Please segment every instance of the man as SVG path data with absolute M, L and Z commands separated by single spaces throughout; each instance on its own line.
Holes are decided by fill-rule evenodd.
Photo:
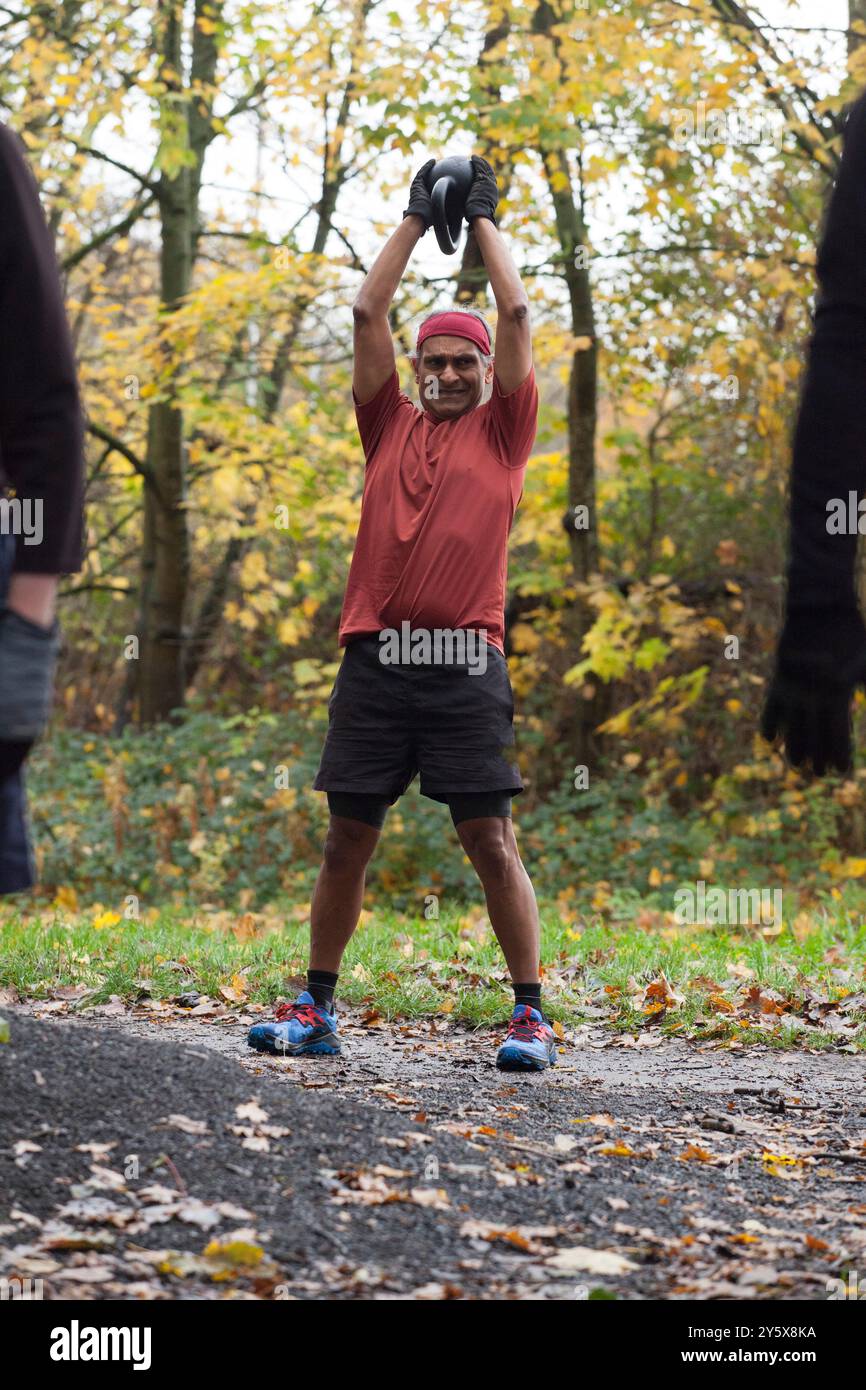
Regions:
M 812 338 L 794 438 L 790 493 L 790 549 L 785 620 L 778 647 L 775 672 L 761 720 L 761 732 L 770 740 L 782 735 L 790 763 L 821 775 L 833 768 L 843 773 L 851 770 L 851 698 L 856 687 L 866 682 L 866 629 L 859 611 L 855 582 L 857 531 L 866 532 L 866 503 L 856 499 L 866 477 L 866 257 L 866 97 L 863 93 L 849 110 L 837 182 L 830 198 L 816 265 L 819 284 Z
M 543 1069 L 556 1060 L 555 1036 L 542 1011 L 539 977 L 539 922 L 533 888 L 519 856 L 511 820 L 511 798 L 523 789 L 518 770 L 505 756 L 513 740 L 513 700 L 503 645 L 507 542 L 536 431 L 538 396 L 533 371 L 528 299 L 495 221 L 499 187 L 489 163 L 473 156 L 474 176 L 464 215 L 476 234 L 498 309 L 495 359 L 485 318 L 475 311 L 453 311 L 429 316 L 420 327 L 413 363 L 422 409 L 400 391 L 388 310 L 414 246 L 433 221 L 426 179 L 432 159 L 415 175 L 404 220 L 380 253 L 355 302 L 353 397 L 367 464 L 361 518 L 341 616 L 340 642 L 346 649 L 329 704 L 329 730 L 314 788 L 328 792 L 330 822 L 311 910 L 311 950 L 306 992 L 278 1009 L 275 1022 L 254 1025 L 247 1040 L 258 1050 L 292 1054 L 332 1054 L 340 1049 L 333 998 L 342 955 L 360 917 L 366 870 L 387 812 L 420 770 L 422 795 L 448 805 L 457 834 L 483 885 L 490 918 L 513 980 L 516 1006 L 496 1064 L 503 1069 Z M 458 646 L 457 660 L 448 661 L 447 642 Z
M 82 548 L 83 424 L 73 352 L 51 236 L 42 211 L 37 186 L 14 134 L 0 125 L 0 413 L 0 490 L 12 485 L 15 497 L 0 496 L 0 894 L 28 889 L 35 881 L 26 820 L 23 763 L 49 716 L 59 633 L 55 612 L 58 575 L 80 569 Z

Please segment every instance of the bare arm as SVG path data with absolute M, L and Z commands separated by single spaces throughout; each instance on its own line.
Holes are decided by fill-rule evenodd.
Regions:
M 488 273 L 498 312 L 495 347 L 495 375 L 503 394 L 508 394 L 522 384 L 532 367 L 532 353 L 529 303 L 519 273 L 501 233 L 488 217 L 478 216 L 472 219 L 472 225 L 483 260 Z
M 422 217 L 413 214 L 406 217 L 386 243 L 366 277 L 353 305 L 354 338 L 353 388 L 357 402 L 361 405 L 372 399 L 394 370 L 396 362 L 388 315 L 393 298 L 409 260 L 412 251 L 425 230 Z

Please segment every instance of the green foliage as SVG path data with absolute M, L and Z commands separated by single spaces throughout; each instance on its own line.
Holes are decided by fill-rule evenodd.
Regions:
M 570 904 L 599 901 L 626 915 L 640 898 L 668 910 L 676 884 L 718 874 L 731 886 L 773 878 L 807 898 L 861 876 L 866 834 L 862 781 L 802 788 L 752 738 L 776 634 L 784 535 L 784 488 L 829 156 L 820 127 L 761 156 L 743 145 L 674 140 L 672 112 L 766 110 L 766 81 L 777 84 L 782 108 L 804 91 L 835 89 L 830 51 L 805 41 L 795 57 L 728 43 L 724 20 L 677 5 L 647 18 L 646 6 L 588 7 L 574 27 L 540 7 L 531 25 L 502 23 L 498 10 L 421 1 L 405 25 L 367 23 L 368 8 L 341 4 L 287 18 L 284 6 L 240 0 L 223 15 L 183 13 L 178 73 L 137 9 L 108 0 L 94 9 L 24 6 L 1 30 L 6 106 L 27 142 L 65 270 L 89 420 L 87 568 L 64 581 L 60 728 L 28 769 L 43 892 L 120 905 L 131 894 L 152 905 L 177 897 L 243 907 L 310 894 L 326 825 L 325 797 L 309 790 L 325 732 L 325 701 L 336 669 L 335 638 L 365 473 L 351 402 L 352 301 L 420 157 L 465 141 L 500 152 L 509 172 L 502 224 L 517 263 L 528 267 L 541 420 L 509 551 L 509 595 L 522 603 L 509 632 L 521 754 L 532 790 L 514 808 L 522 851 L 538 891 Z M 144 469 L 155 402 L 176 401 L 186 454 L 191 628 L 215 592 L 216 626 L 196 672 L 191 712 L 177 726 L 107 738 L 130 671 L 123 642 L 139 628 Z M 476 901 L 480 890 L 445 811 L 413 789 L 392 812 L 369 875 L 369 891 L 411 911 L 428 896 Z M 193 121 L 219 109 L 196 138 L 224 137 L 237 198 L 192 208 Z M 569 202 L 584 231 L 594 338 L 575 336 L 562 289 Z M 188 294 L 161 313 L 162 228 L 188 215 L 196 231 Z M 577 793 L 562 774 L 598 686 L 611 699 L 591 790 Z M 562 514 L 595 499 L 600 572 L 579 586 Z M 325 179 L 299 220 L 255 185 L 307 165 L 312 150 Z M 446 286 L 411 265 L 392 309 L 397 347 Z M 573 440 L 598 405 L 597 479 L 576 499 Z M 590 347 L 597 353 L 599 400 L 575 402 L 573 366 Z M 253 113 L 262 136 L 263 169 L 233 139 Z M 104 151 L 133 126 L 142 134 L 117 165 Z M 202 82 L 195 47 L 220 52 L 212 81 Z M 572 622 L 583 599 L 595 610 L 592 627 Z M 432 32 L 436 34 L 436 84 L 427 83 Z
M 130 727 L 117 739 L 63 730 L 38 750 L 27 773 L 44 896 L 72 890 L 79 900 L 104 903 L 122 912 L 125 897 L 135 895 L 146 905 L 188 900 L 244 908 L 309 896 L 317 874 L 327 821 L 326 796 L 311 789 L 327 724 L 324 711 L 314 705 L 307 716 L 256 711 L 222 718 L 194 709 L 176 724 L 142 732 Z M 677 885 L 701 878 L 727 886 L 798 884 L 803 900 L 866 872 L 866 862 L 853 859 L 865 779 L 797 786 L 767 763 L 745 764 L 721 776 L 699 803 L 685 786 L 648 793 L 665 759 L 650 758 L 639 771 L 612 766 L 608 777 L 578 792 L 567 778 L 542 802 L 525 793 L 513 802 L 520 850 L 539 894 L 578 910 L 615 895 L 618 915 L 627 916 L 639 899 L 670 910 Z M 432 894 L 446 902 L 480 900 L 481 890 L 444 806 L 421 797 L 416 783 L 391 811 L 368 873 L 368 905 L 385 898 L 396 909 L 414 911 Z

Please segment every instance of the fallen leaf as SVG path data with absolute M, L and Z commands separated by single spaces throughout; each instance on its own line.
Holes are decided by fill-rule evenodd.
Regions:
M 246 1103 L 236 1106 L 235 1113 L 238 1119 L 243 1120 L 248 1120 L 254 1123 L 261 1122 L 266 1122 L 268 1119 L 268 1113 L 262 1109 L 256 1100 L 254 1099 Z
M 446 1191 L 440 1188 L 436 1189 L 412 1188 L 409 1192 L 409 1199 L 414 1205 L 441 1210 L 450 1210 L 450 1204 Z
M 203 1135 L 210 1133 L 207 1123 L 203 1120 L 196 1120 L 181 1114 L 172 1114 L 157 1123 L 165 1127 L 175 1129 L 188 1134 Z
M 597 1250 L 587 1247 L 578 1246 L 563 1249 L 548 1257 L 544 1264 L 566 1274 L 580 1271 L 603 1275 L 619 1275 L 638 1268 L 636 1264 L 614 1251 Z
M 714 1156 L 700 1146 L 694 1143 L 689 1143 L 687 1147 L 679 1157 L 680 1161 L 689 1161 L 714 1162 Z

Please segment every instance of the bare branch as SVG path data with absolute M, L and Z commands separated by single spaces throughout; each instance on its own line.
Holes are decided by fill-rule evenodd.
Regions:
M 114 238 L 124 236 L 156 200 L 154 194 L 138 201 L 120 221 L 107 227 L 90 241 L 63 259 L 61 263 L 62 268 L 65 272 L 76 266 L 95 250 Z
M 153 481 L 151 471 L 146 463 L 138 457 L 128 445 L 111 431 L 91 420 L 87 420 L 87 432 L 110 445 L 111 449 L 118 453 L 128 461 L 136 472 L 152 485 Z

